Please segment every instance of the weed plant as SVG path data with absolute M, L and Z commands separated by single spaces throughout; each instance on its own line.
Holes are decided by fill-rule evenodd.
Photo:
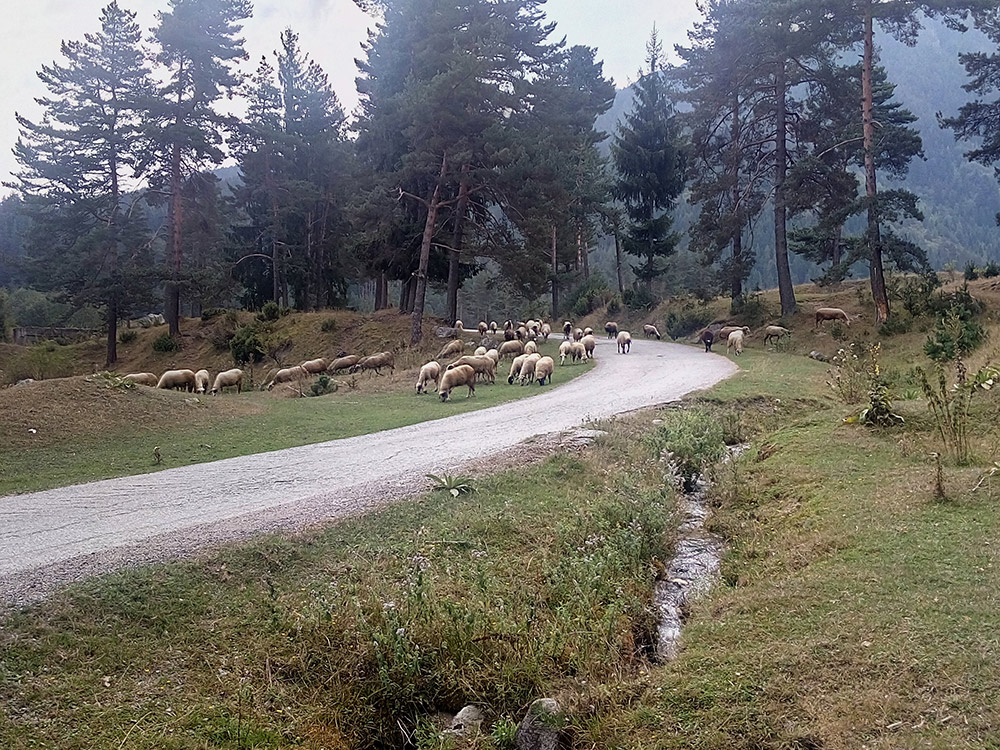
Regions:
M 708 466 L 721 459 L 725 451 L 725 434 L 722 426 L 712 413 L 703 409 L 688 409 L 671 413 L 649 438 L 654 453 L 661 461 L 665 461 L 686 491 L 693 490 L 697 480 Z
M 152 343 L 152 350 L 159 353 L 170 353 L 179 351 L 181 347 L 179 342 L 168 333 L 161 333 Z

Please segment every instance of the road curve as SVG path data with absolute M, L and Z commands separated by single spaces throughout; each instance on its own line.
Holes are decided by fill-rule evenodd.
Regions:
M 595 369 L 565 385 L 559 385 L 559 365 L 554 376 L 555 388 L 546 387 L 534 397 L 482 410 L 362 436 L 40 492 L 0 498 L 0 599 L 11 605 L 31 601 L 59 584 L 113 569 L 186 554 L 213 543 L 282 528 L 294 528 L 363 511 L 426 487 L 425 473 L 454 472 L 470 462 L 496 456 L 527 438 L 567 430 L 587 421 L 678 399 L 687 393 L 713 385 L 738 370 L 727 358 L 674 344 L 637 339 L 628 355 L 617 355 L 615 341 L 599 340 Z

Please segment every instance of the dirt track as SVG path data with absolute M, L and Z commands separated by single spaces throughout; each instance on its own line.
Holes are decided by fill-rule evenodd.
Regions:
M 262 531 L 296 528 L 362 511 L 426 488 L 425 473 L 455 472 L 472 462 L 503 454 L 527 438 L 563 431 L 589 421 L 676 399 L 693 390 L 707 387 L 737 371 L 731 361 L 690 347 L 638 340 L 629 355 L 617 355 L 614 341 L 599 340 L 596 369 L 563 386 L 544 389 L 531 399 L 370 435 L 0 499 L 0 601 L 15 605 L 37 599 L 55 586 L 101 572 L 187 554 L 219 541 L 243 538 Z M 553 381 L 559 385 L 559 364 Z M 461 388 L 452 397 L 463 398 Z

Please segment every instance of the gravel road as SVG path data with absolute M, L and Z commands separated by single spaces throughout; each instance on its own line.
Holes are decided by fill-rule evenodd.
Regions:
M 501 456 L 523 440 L 580 426 L 583 422 L 677 399 L 690 391 L 705 388 L 733 374 L 737 368 L 730 360 L 689 347 L 646 340 L 634 341 L 630 355 L 617 355 L 615 342 L 601 339 L 596 350 L 597 367 L 566 385 L 559 385 L 558 363 L 552 388 L 545 387 L 530 399 L 374 434 L 47 491 L 0 498 L 0 602 L 14 606 L 39 599 L 59 585 L 102 572 L 185 555 L 221 541 L 240 539 L 265 531 L 303 527 L 367 510 L 426 488 L 425 473 L 453 473 L 472 463 Z M 463 388 L 452 395 L 462 399 Z

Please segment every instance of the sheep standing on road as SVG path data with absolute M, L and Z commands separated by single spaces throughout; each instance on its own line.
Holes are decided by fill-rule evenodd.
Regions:
M 415 387 L 417 394 L 428 392 L 428 386 L 433 383 L 435 388 L 440 376 L 441 368 L 440 364 L 435 361 L 430 361 L 422 366 L 418 374 L 418 378 Z
M 564 339 L 568 340 L 571 336 L 573 328 L 571 321 L 564 321 L 563 327 Z
M 629 353 L 632 340 L 630 332 L 626 331 L 620 331 L 617 336 L 617 347 L 618 353 L 623 354 Z
M 220 373 L 216 377 L 210 393 L 215 395 L 222 391 L 225 387 L 236 387 L 238 393 L 242 392 L 243 371 L 237 367 Z
M 474 395 L 475 391 L 476 372 L 470 365 L 460 365 L 454 368 L 446 370 L 442 375 L 438 385 L 438 389 L 442 402 L 449 400 L 451 392 L 454 388 L 464 385 L 468 387 L 469 391 L 467 397 Z
M 662 338 L 658 330 L 654 325 L 650 324 L 645 324 L 643 328 L 644 337 L 649 338 L 654 336 L 659 340 Z
M 735 350 L 734 356 L 738 356 L 743 353 L 744 333 L 742 330 L 737 330 L 730 333 L 727 340 L 727 356 L 731 350 Z
M 548 337 L 550 336 L 552 331 L 550 323 L 544 322 L 546 323 L 542 323 L 540 330 L 541 335 L 544 341 L 547 341 Z
M 699 341 L 704 344 L 706 353 L 711 351 L 712 346 L 716 338 L 715 333 L 709 329 L 704 329 L 699 336 Z
M 485 321 L 480 321 L 478 325 L 478 329 L 480 336 L 485 336 L 489 328 Z
M 850 319 L 846 312 L 839 308 L 818 308 L 815 312 L 815 323 L 814 327 L 818 327 L 820 323 L 829 320 L 839 320 L 843 321 L 850 327 Z
M 586 358 L 592 359 L 594 356 L 594 352 L 596 345 L 596 339 L 592 334 L 584 336 L 580 343 L 584 347 Z
M 605 325 L 605 330 L 607 334 L 607 339 L 616 339 L 618 332 L 618 324 L 613 321 L 608 321 Z

